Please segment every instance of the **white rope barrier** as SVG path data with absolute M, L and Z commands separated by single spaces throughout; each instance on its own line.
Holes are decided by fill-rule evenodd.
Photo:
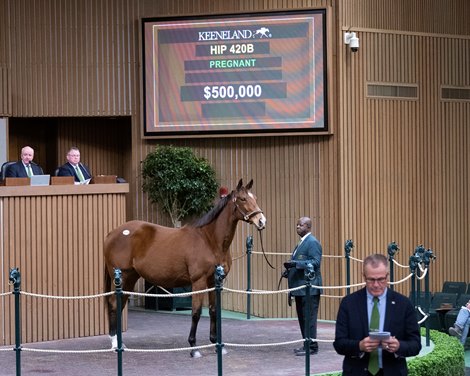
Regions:
M 21 350 L 24 351 L 40 353 L 56 353 L 77 354 L 83 354 L 98 353 L 115 352 L 116 350 L 112 348 L 107 349 L 83 350 L 64 350 L 48 349 L 44 349 L 25 347 L 21 347 Z
M 420 325 L 428 319 L 429 315 L 430 314 L 427 314 L 422 310 L 420 306 L 417 307 L 417 308 L 420 313 L 424 316 L 419 322 L 418 320 L 418 324 Z
M 403 265 L 399 263 L 394 259 L 392 259 L 393 263 L 398 266 L 403 268 L 407 268 L 410 266 L 408 265 Z
M 417 276 L 417 277 L 419 280 L 424 279 L 424 278 L 426 275 L 428 271 L 428 268 L 426 268 L 421 276 Z
M 409 279 L 413 276 L 413 273 L 410 273 L 409 275 L 398 281 L 393 282 L 389 282 L 390 285 L 394 285 L 399 284 Z
M 127 291 L 122 291 L 123 294 L 135 296 L 160 298 L 179 297 L 188 297 L 197 294 L 202 294 L 215 291 L 215 288 L 209 288 L 202 290 L 179 293 L 171 293 L 160 286 L 160 288 L 166 292 L 163 294 L 152 294 L 147 292 L 143 293 Z M 54 353 L 82 354 L 116 352 L 116 349 L 111 348 L 107 349 L 69 350 L 43 349 L 28 347 L 21 347 L 21 351 L 35 352 Z M 20 294 L 31 297 L 42 298 L 68 300 L 93 299 L 113 295 L 115 291 L 104 293 L 82 296 L 58 296 L 20 291 Z M 251 295 L 261 295 L 284 294 L 307 288 L 303 285 L 295 288 L 286 289 L 274 291 L 266 290 L 257 290 L 255 289 L 250 291 L 234 289 L 222 286 L 221 290 L 231 293 L 235 293 Z M 168 349 L 136 349 L 124 348 L 123 351 L 128 352 L 135 352 L 158 353 L 170 352 L 191 351 L 214 348 L 217 344 L 208 344 L 199 346 Z M 271 343 L 249 344 L 232 343 L 228 342 L 222 344 L 225 346 L 230 347 L 241 347 L 248 348 L 282 346 L 303 343 L 304 339 L 297 340 Z M 325 286 L 311 285 L 311 288 L 324 289 L 324 290 L 335 289 L 342 289 L 365 286 L 365 282 L 355 284 L 335 286 Z M 430 317 L 418 305 L 417 309 L 423 317 L 418 323 L 420 325 Z M 391 285 L 397 285 L 404 282 L 412 277 L 414 273 L 412 273 L 398 281 L 388 283 Z M 419 263 L 418 265 L 422 273 L 417 279 L 423 279 L 428 272 L 428 268 L 423 268 Z M 290 253 L 265 252 L 266 255 L 286 256 L 290 256 Z M 334 341 L 330 339 L 312 339 L 313 341 L 329 343 Z M 323 297 L 339 299 L 343 298 L 344 296 L 329 295 L 325 294 Z M 342 258 L 345 256 L 325 255 L 322 257 Z M 0 351 L 14 351 L 14 348 L 0 348 Z M 0 297 L 8 295 L 13 295 L 13 292 L 0 293 Z M 350 256 L 350 259 L 361 263 L 364 261 Z M 405 268 L 407 267 L 393 260 L 396 265 Z M 262 254 L 262 252 L 251 252 L 254 254 Z M 246 253 L 238 257 L 240 258 L 245 257 Z
M 253 347 L 270 347 L 288 345 L 303 343 L 305 341 L 303 339 L 299 340 L 295 340 L 282 342 L 273 343 L 255 344 L 243 344 L 224 342 L 225 347 L 226 346 L 235 347 L 248 347 L 246 348 Z M 322 340 L 314 340 L 317 341 L 324 341 Z
M 358 262 L 363 263 L 363 260 L 350 256 L 350 259 Z
M 216 346 L 216 344 L 207 344 L 209 345 L 205 345 L 190 347 L 186 347 L 170 349 L 137 349 L 125 348 L 124 351 L 127 352 L 147 352 L 160 353 L 169 352 L 190 351 L 199 350 L 203 349 L 212 348 Z
M 107 296 L 116 294 L 115 293 L 114 291 L 109 292 L 91 295 L 79 296 L 57 296 L 42 294 L 26 292 L 27 291 L 20 291 L 20 294 L 27 296 L 29 296 L 39 298 L 45 298 L 63 300 L 72 300 L 89 299 L 93 299 Z
M 239 259 L 246 257 L 246 254 L 244 254 L 240 255 L 235 257 L 236 256 L 232 256 L 232 262 L 237 261 Z
M 270 343 L 248 344 L 244 344 L 225 342 L 224 343 L 225 346 L 236 347 L 245 347 L 249 348 L 258 347 L 269 347 L 280 346 L 296 344 L 305 342 L 304 339 L 300 339 L 302 340 L 296 340 L 280 342 Z M 314 342 L 329 343 L 333 343 L 335 339 L 324 339 L 312 338 L 311 340 Z
M 264 252 L 265 256 L 266 255 L 286 256 L 292 256 L 292 252 L 288 253 L 282 252 Z M 263 252 L 255 251 L 254 251 L 250 253 L 257 254 L 262 255 L 263 253 Z
M 321 296 L 326 298 L 343 299 L 341 298 L 345 297 L 345 295 L 335 296 L 337 295 L 332 295 L 322 294 Z
M 173 297 L 186 297 L 198 294 L 209 293 L 207 292 L 215 291 L 215 288 L 209 288 L 207 289 L 194 291 L 182 293 L 175 293 L 157 294 L 143 293 L 127 291 L 123 291 L 123 294 L 130 295 L 132 295 L 144 297 L 158 297 L 162 298 Z
M 22 351 L 50 353 L 58 353 L 81 354 L 98 353 L 115 352 L 117 349 L 73 350 L 64 350 L 42 349 L 27 347 L 21 347 Z M 180 293 L 171 293 L 165 290 L 166 294 L 156 294 L 122 291 L 123 294 L 147 297 L 186 297 L 197 294 L 201 294 L 214 291 L 215 287 L 202 290 Z M 78 299 L 92 299 L 112 295 L 116 293 L 114 291 L 98 294 L 83 296 L 56 296 L 19 291 L 23 295 L 40 298 L 61 299 L 77 300 Z M 274 291 L 264 290 L 254 290 L 250 291 L 233 289 L 221 286 L 222 291 L 251 295 L 283 294 L 303 289 L 306 289 L 305 285 L 294 288 Z M 200 346 L 169 349 L 136 349 L 124 348 L 123 351 L 130 352 L 149 352 L 156 353 L 199 350 L 216 347 L 216 344 L 209 344 Z M 272 343 L 254 344 L 223 343 L 224 346 L 235 347 L 260 347 L 289 345 L 299 343 L 303 343 L 305 339 Z M 323 286 L 311 285 L 311 288 L 332 289 L 340 289 L 364 286 L 365 282 L 355 284 L 338 286 Z M 421 307 L 417 307 L 418 311 L 424 316 L 418 323 L 420 325 L 430 316 L 422 311 Z M 412 277 L 414 273 L 410 273 L 409 275 L 399 281 L 388 283 L 391 285 L 402 283 Z M 333 340 L 327 339 L 311 339 L 318 342 L 333 342 Z M 335 298 L 341 298 L 344 296 L 323 295 L 324 297 Z M 0 351 L 10 351 L 15 350 L 14 348 L 0 348 Z M 426 268 L 423 275 L 419 279 L 423 279 L 429 269 Z M 13 294 L 12 292 L 6 292 L 0 294 L 2 296 Z M 354 259 L 357 261 L 362 262 L 362 260 Z
M 292 256 L 292 252 L 288 253 L 284 252 L 264 252 L 265 256 L 266 255 L 285 256 Z M 342 255 L 322 255 L 322 258 L 344 258 L 344 256 Z M 263 252 L 257 251 L 253 251 L 250 253 L 255 254 L 262 255 L 263 253 Z
M 172 297 L 188 297 L 197 294 L 202 294 L 215 291 L 215 287 L 201 290 L 180 293 L 172 293 L 168 292 L 164 294 L 143 293 L 131 291 L 122 291 L 123 294 L 144 297 L 169 298 Z M 64 300 L 93 299 L 108 296 L 115 294 L 114 291 L 98 294 L 82 296 L 57 296 L 20 291 L 20 294 L 33 297 L 40 298 L 60 299 Z M 226 287 L 222 287 L 222 291 L 251 295 L 263 295 L 287 293 L 307 288 L 304 285 L 293 288 L 271 291 L 273 290 L 260 290 L 254 289 L 250 291 L 234 289 Z M 333 286 L 327 286 L 311 285 L 311 288 L 324 289 L 322 290 L 335 289 L 344 289 L 348 288 L 361 287 L 365 285 L 365 282 L 361 282 L 356 284 Z M 409 275 L 398 281 L 388 283 L 391 285 L 396 285 L 404 282 L 412 277 L 414 273 L 410 273 Z M 342 296 L 328 295 L 322 295 L 325 297 L 339 298 Z M 12 292 L 0 293 L 0 296 L 3 296 L 13 294 Z M 425 275 L 425 274 L 419 278 L 422 279 Z M 425 269 L 426 274 L 428 269 Z

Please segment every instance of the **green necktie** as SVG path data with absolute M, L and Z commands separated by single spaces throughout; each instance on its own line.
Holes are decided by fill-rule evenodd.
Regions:
M 29 163 L 26 167 L 28 177 L 31 177 L 33 175 L 31 166 Z
M 85 180 L 80 168 L 79 168 L 78 164 L 76 167 L 75 165 L 75 169 L 80 182 L 83 182 Z
M 371 316 L 369 329 L 372 331 L 379 331 L 380 316 L 378 308 L 378 304 L 379 300 L 378 297 L 374 297 L 373 300 L 374 303 Z M 379 371 L 379 367 L 378 350 L 376 349 L 370 353 L 369 363 L 368 366 L 368 370 L 372 375 L 376 375 Z

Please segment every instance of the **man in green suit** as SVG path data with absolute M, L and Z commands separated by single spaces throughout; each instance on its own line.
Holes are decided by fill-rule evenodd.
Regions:
M 296 228 L 297 232 L 301 239 L 295 248 L 292 254 L 291 260 L 285 264 L 287 270 L 284 274 L 288 279 L 288 285 L 290 289 L 301 286 L 305 286 L 305 268 L 307 264 L 313 265 L 313 279 L 310 281 L 313 286 L 322 286 L 322 279 L 320 270 L 322 255 L 322 248 L 320 242 L 311 234 L 312 220 L 308 217 L 301 217 L 297 222 Z M 310 338 L 316 339 L 317 335 L 317 320 L 320 297 L 322 290 L 319 288 L 311 288 L 310 296 L 306 296 L 306 288 L 297 290 L 291 292 L 291 295 L 295 298 L 296 310 L 302 337 L 305 338 L 305 313 L 306 305 L 310 304 Z M 318 353 L 318 342 L 312 341 L 308 350 L 310 354 L 314 354 Z M 294 350 L 295 354 L 299 356 L 305 356 L 307 349 L 302 347 Z

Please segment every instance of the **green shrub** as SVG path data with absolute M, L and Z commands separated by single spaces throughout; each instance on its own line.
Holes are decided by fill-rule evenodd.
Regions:
M 435 346 L 432 352 L 422 357 L 418 357 L 414 358 L 408 362 L 409 376 L 464 376 L 465 372 L 465 365 L 464 350 L 462 345 L 457 339 L 446 334 L 435 330 L 430 330 L 430 338 L 434 343 Z M 425 336 L 425 328 L 421 328 L 421 332 L 422 336 Z
M 201 214 L 209 209 L 216 195 L 218 186 L 215 171 L 206 159 L 195 156 L 192 150 L 187 147 L 157 146 L 154 151 L 148 154 L 142 163 L 143 191 L 148 194 L 149 200 L 153 203 L 158 204 L 163 211 L 170 216 L 173 225 L 188 216 Z

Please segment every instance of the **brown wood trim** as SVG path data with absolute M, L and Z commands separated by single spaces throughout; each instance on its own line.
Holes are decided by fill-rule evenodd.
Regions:
M 97 194 L 103 193 L 107 194 L 122 193 L 129 193 L 129 183 L 122 183 L 120 184 L 99 184 L 64 186 L 65 185 L 49 186 L 27 186 L 5 187 L 0 187 L 0 197 L 8 197 L 37 196 L 47 196 L 64 195 Z

